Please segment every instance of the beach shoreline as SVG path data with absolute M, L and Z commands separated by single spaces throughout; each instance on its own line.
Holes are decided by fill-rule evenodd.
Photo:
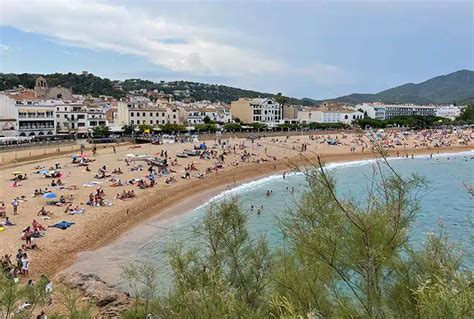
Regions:
M 86 207 L 85 214 L 72 216 L 64 214 L 62 207 L 49 207 L 56 215 L 49 221 L 40 221 L 46 225 L 63 220 L 73 221 L 76 225 L 66 230 L 59 230 L 48 228 L 46 235 L 37 241 L 41 249 L 31 252 L 32 264 L 29 276 L 34 278 L 44 274 L 52 277 L 74 264 L 81 253 L 95 250 L 113 243 L 130 230 L 158 216 L 162 218 L 173 217 L 190 211 L 224 190 L 271 175 L 316 163 L 317 154 L 325 163 L 344 162 L 372 159 L 376 155 L 367 148 L 350 149 L 356 136 L 342 137 L 343 146 L 330 146 L 320 140 L 313 141 L 307 136 L 295 136 L 285 139 L 280 137 L 280 141 L 267 138 L 254 143 L 247 139 L 236 138 L 228 140 L 229 145 L 239 145 L 246 142 L 245 150 L 254 153 L 253 158 L 268 158 L 268 161 L 260 161 L 242 162 L 236 166 L 229 164 L 241 156 L 242 150 L 228 153 L 225 167 L 202 178 L 181 179 L 185 166 L 195 162 L 202 173 L 213 161 L 201 161 L 191 158 L 180 160 L 180 165 L 175 168 L 179 182 L 166 185 L 161 177 L 155 187 L 142 190 L 132 187 L 137 190 L 137 198 L 126 201 L 113 199 L 113 207 Z M 192 147 L 193 143 L 177 143 L 169 145 L 156 145 L 146 144 L 138 148 L 126 145 L 117 147 L 116 153 L 110 149 L 99 149 L 95 162 L 91 162 L 91 172 L 87 172 L 82 168 L 70 164 L 70 156 L 66 155 L 53 156 L 24 163 L 16 163 L 12 166 L 0 167 L 0 175 L 4 177 L 0 183 L 0 188 L 10 190 L 1 195 L 0 199 L 8 205 L 13 196 L 26 195 L 27 201 L 20 206 L 20 215 L 10 215 L 19 226 L 1 233 L 4 245 L 0 248 L 2 254 L 13 254 L 19 247 L 21 242 L 18 237 L 20 231 L 34 219 L 38 210 L 46 202 L 40 198 L 32 199 L 30 197 L 35 188 L 43 187 L 49 181 L 33 174 L 20 188 L 10 188 L 12 182 L 7 178 L 16 170 L 31 172 L 33 165 L 42 164 L 49 168 L 59 161 L 63 164 L 64 183 L 78 185 L 79 189 L 75 191 L 63 191 L 63 195 L 74 194 L 75 200 L 83 201 L 78 205 L 84 205 L 88 194 L 95 189 L 81 186 L 93 179 L 94 172 L 105 164 L 112 169 L 118 166 L 124 169 L 123 179 L 144 176 L 146 172 L 129 171 L 123 160 L 129 152 L 155 154 L 167 149 L 170 158 L 184 148 Z M 426 147 L 414 147 L 416 140 L 411 139 L 407 147 L 399 146 L 388 151 L 388 156 L 426 155 L 439 153 L 454 153 L 473 150 L 472 142 L 465 145 L 445 146 L 440 148 Z M 104 180 L 103 186 L 107 193 L 107 199 L 119 192 L 132 186 L 114 189 Z M 310 143 L 310 149 L 302 155 L 299 148 L 306 142 Z
M 90 248 L 77 252 L 75 258 L 63 264 L 55 273 L 60 274 L 69 270 L 73 271 L 78 270 L 74 265 L 79 260 L 81 255 L 89 253 L 112 246 L 123 239 L 130 232 L 136 232 L 141 227 L 145 227 L 149 224 L 156 222 L 161 222 L 177 218 L 193 211 L 206 204 L 214 198 L 225 191 L 256 181 L 275 175 L 279 175 L 288 170 L 296 167 L 307 166 L 310 162 L 316 164 L 316 155 L 312 156 L 299 159 L 295 158 L 287 160 L 283 160 L 277 161 L 277 169 L 270 169 L 258 170 L 257 174 L 252 174 L 239 179 L 234 183 L 226 176 L 221 176 L 216 179 L 216 185 L 207 185 L 203 188 L 198 186 L 193 190 L 200 192 L 190 197 L 187 197 L 183 202 L 167 204 L 158 203 L 154 206 L 150 206 L 149 209 L 153 213 L 145 213 L 139 218 L 135 219 L 129 224 L 120 226 L 128 228 L 127 232 L 104 238 Z M 344 163 L 350 163 L 356 161 L 365 161 L 378 158 L 376 153 L 368 153 L 325 155 L 321 156 L 325 164 Z M 455 154 L 474 151 L 472 146 L 455 147 L 439 149 L 439 154 Z M 407 149 L 406 151 L 412 153 L 416 156 L 427 156 L 433 153 L 433 149 Z M 395 155 L 395 152 L 389 152 L 388 155 Z M 227 188 L 228 185 L 232 185 L 232 188 Z M 388 159 L 396 159 L 396 157 L 392 157 Z

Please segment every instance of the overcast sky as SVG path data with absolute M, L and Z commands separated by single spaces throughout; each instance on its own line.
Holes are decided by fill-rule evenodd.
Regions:
M 0 0 L 0 72 L 30 72 L 39 73 L 87 71 L 113 79 L 140 78 L 154 80 L 188 80 L 222 84 L 298 97 L 327 98 L 353 93 L 372 93 L 408 82 L 419 82 L 435 76 L 463 69 L 474 69 L 474 1 L 394 1 L 211 1 L 202 3 L 186 1 L 64 0 Z

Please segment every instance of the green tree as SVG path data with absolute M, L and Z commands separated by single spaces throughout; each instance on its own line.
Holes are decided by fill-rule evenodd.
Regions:
M 110 134 L 110 130 L 108 126 L 97 126 L 93 128 L 93 132 L 92 133 L 94 137 L 108 137 Z
M 462 121 L 466 123 L 466 124 L 470 124 L 474 123 L 474 104 L 472 104 L 467 106 L 463 109 L 463 110 L 461 115 L 455 119 L 458 121 Z
M 146 132 L 151 132 L 153 128 L 151 125 L 145 124 L 140 124 L 139 126 L 138 124 L 138 129 L 140 134 L 142 134 Z
M 8 319 L 11 318 L 31 318 L 38 306 L 43 305 L 47 302 L 49 298 L 45 291 L 46 281 L 40 279 L 34 286 L 29 286 L 22 284 L 16 282 L 3 271 L 0 271 L 0 317 Z M 23 303 L 27 303 L 30 305 L 19 312 L 18 310 Z
M 203 122 L 206 124 L 211 124 L 212 122 L 211 118 L 210 117 L 206 115 L 203 119 Z
M 167 133 L 180 132 L 186 131 L 186 127 L 184 125 L 178 124 L 173 124 L 169 123 L 160 126 L 163 132 Z
M 237 123 L 227 123 L 223 125 L 224 130 L 227 131 L 232 131 L 241 130 L 242 128 L 241 124 Z
M 281 92 L 277 93 L 275 97 L 275 101 L 281 105 L 283 107 L 288 101 L 288 97 L 283 96 Z
M 126 135 L 130 135 L 132 134 L 134 130 L 134 126 L 132 125 L 125 125 L 123 126 L 122 127 L 123 133 Z

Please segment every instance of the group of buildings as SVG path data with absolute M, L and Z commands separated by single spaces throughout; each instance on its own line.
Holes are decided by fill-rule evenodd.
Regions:
M 325 102 L 319 106 L 281 105 L 271 98 L 241 98 L 229 104 L 206 101 L 188 103 L 176 101 L 169 97 L 157 96 L 150 97 L 144 96 L 141 91 L 137 94 L 130 94 L 126 98 L 116 99 L 106 96 L 96 98 L 73 94 L 72 90 L 61 86 L 49 87 L 45 78 L 40 76 L 36 80 L 34 89 L 21 88 L 0 92 L 0 137 L 25 136 L 23 137 L 49 136 L 64 134 L 89 135 L 97 126 L 108 126 L 112 132 L 120 132 L 124 125 L 138 126 L 145 125 L 156 127 L 167 124 L 179 124 L 191 128 L 209 121 L 221 124 L 236 122 L 247 124 L 254 123 L 262 123 L 272 126 L 284 124 L 335 123 L 349 124 L 366 117 L 383 120 L 402 115 L 434 115 L 453 119 L 461 114 L 458 106 L 447 106 L 396 105 L 379 103 L 365 103 L 354 105 L 336 102 Z

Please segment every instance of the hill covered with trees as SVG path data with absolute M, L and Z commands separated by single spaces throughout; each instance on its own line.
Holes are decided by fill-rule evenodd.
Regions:
M 140 79 L 129 79 L 121 81 L 98 77 L 90 73 L 84 74 L 66 73 L 68 74 L 56 73 L 52 74 L 41 74 L 48 81 L 48 85 L 53 86 L 59 85 L 70 88 L 77 94 L 89 94 L 93 96 L 106 95 L 117 97 L 123 97 L 130 91 L 135 91 L 143 89 L 150 90 L 155 90 L 173 95 L 176 100 L 202 100 L 219 101 L 228 103 L 242 97 L 250 98 L 263 97 L 272 97 L 289 104 L 312 105 L 320 103 L 324 100 L 316 100 L 309 98 L 297 98 L 285 97 L 280 94 L 267 93 L 221 85 L 186 81 L 157 82 Z M 353 94 L 336 98 L 331 100 L 355 104 L 365 102 L 405 103 L 426 104 L 446 104 L 450 103 L 465 104 L 474 103 L 474 71 L 468 70 L 462 70 L 450 74 L 439 76 L 417 84 L 409 83 L 374 94 Z M 21 85 L 28 88 L 33 88 L 35 80 L 40 74 L 22 73 L 24 74 L 0 73 L 0 90 L 12 89 Z

